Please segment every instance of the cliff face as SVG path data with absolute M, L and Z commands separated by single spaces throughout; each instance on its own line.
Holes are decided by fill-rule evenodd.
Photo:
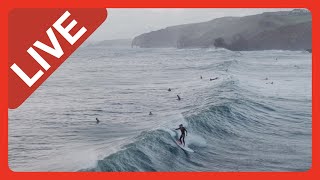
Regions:
M 296 50 L 311 49 L 311 41 L 312 37 L 311 36 L 312 32 L 311 25 L 311 21 L 303 23 L 302 23 L 280 27 L 276 29 L 260 33 L 254 37 L 250 39 L 249 40 L 250 45 L 249 46 L 249 50 L 253 49 L 258 50 L 280 49 L 287 50 Z
M 159 30 L 143 34 L 134 38 L 131 45 L 145 48 L 176 47 L 178 48 L 207 47 L 213 46 L 218 47 L 223 47 L 232 50 L 256 50 L 275 49 L 298 50 L 307 49 L 311 47 L 311 16 L 309 12 L 305 10 L 295 10 L 291 11 L 271 12 L 242 17 L 225 17 L 216 19 L 206 22 L 174 26 Z

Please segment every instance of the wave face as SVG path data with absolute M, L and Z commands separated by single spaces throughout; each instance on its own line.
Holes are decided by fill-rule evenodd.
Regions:
M 46 88 L 39 90 L 51 94 L 49 103 L 53 103 L 52 108 L 64 104 L 71 105 L 63 109 L 50 109 L 35 117 L 24 113 L 31 106 L 27 103 L 20 110 L 10 113 L 10 129 L 9 148 L 10 166 L 19 170 L 80 171 L 211 171 L 307 171 L 311 165 L 311 55 L 303 52 L 279 51 L 233 52 L 222 49 L 190 49 L 186 50 L 166 49 L 110 49 L 102 51 L 97 46 L 79 50 L 65 68 L 48 82 Z M 59 137 L 53 136 L 38 146 L 39 157 L 28 161 L 28 168 L 23 164 L 16 150 L 19 137 L 15 134 L 20 132 L 16 124 L 17 120 L 21 117 L 35 121 L 46 118 L 47 122 L 33 123 L 36 128 L 55 127 L 54 133 L 59 133 Z M 192 149 L 194 153 L 187 152 L 177 146 L 176 141 L 181 133 L 173 129 L 182 123 L 187 129 L 186 146 Z M 53 87 L 58 85 L 67 93 L 58 104 L 53 100 L 62 96 L 55 92 Z M 82 83 L 69 83 L 66 74 L 71 73 L 75 73 Z M 41 141 L 44 134 L 34 132 L 23 136 Z M 29 103 L 35 104 L 41 94 L 31 98 Z M 91 123 L 97 116 L 102 121 L 99 125 Z M 18 144 L 28 150 L 28 143 Z M 176 100 L 177 93 L 183 98 L 180 102 Z M 76 95 L 71 93 L 72 89 L 80 92 Z M 216 77 L 219 79 L 211 81 L 208 79 Z M 49 121 L 54 117 L 60 121 Z M 152 111 L 153 115 L 149 117 L 148 112 Z M 59 147 L 60 143 L 67 146 Z M 166 91 L 170 87 L 172 92 Z M 22 126 L 27 127 L 29 123 Z

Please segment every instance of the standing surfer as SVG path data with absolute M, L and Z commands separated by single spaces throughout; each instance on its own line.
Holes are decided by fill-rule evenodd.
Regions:
M 183 146 L 185 146 L 185 139 L 184 141 L 185 137 L 186 135 L 187 137 L 187 131 L 185 127 L 183 127 L 183 124 L 181 124 L 178 126 L 180 127 L 174 130 L 180 130 L 181 131 L 181 135 L 179 139 L 181 145 L 183 142 Z

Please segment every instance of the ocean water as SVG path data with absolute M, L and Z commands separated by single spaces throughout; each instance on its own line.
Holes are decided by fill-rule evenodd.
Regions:
M 97 47 L 84 47 L 79 49 L 18 109 L 9 111 L 9 166 L 14 171 L 307 171 L 311 165 L 311 54 L 303 51 L 267 51 L 233 52 L 222 49 L 148 49 Z M 175 142 L 180 132 L 173 130 L 183 123 L 188 131 L 186 146 L 194 150 L 194 153 L 187 152 L 177 146 Z M 99 118 L 101 123 L 97 124 L 95 118 Z M 219 79 L 212 81 L 208 80 L 215 77 Z M 182 98 L 179 102 L 176 95 Z M 148 115 L 151 110 L 153 115 Z M 171 92 L 166 90 L 172 88 Z

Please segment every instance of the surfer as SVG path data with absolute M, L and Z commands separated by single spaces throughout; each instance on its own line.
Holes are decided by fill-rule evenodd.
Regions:
M 168 91 L 171 91 L 171 88 L 169 88 Z
M 210 77 L 210 81 L 215 80 L 217 80 L 219 78 L 218 77 L 211 79 Z
M 177 97 L 178 99 L 176 100 L 181 100 L 180 96 L 178 94 Z
M 96 123 L 99 124 L 100 121 L 97 117 L 96 119 Z
M 201 77 L 200 75 L 200 79 L 203 79 L 202 75 Z
M 153 115 L 151 111 L 150 110 L 149 115 Z
M 180 127 L 174 130 L 180 130 L 181 131 L 181 135 L 179 139 L 181 145 L 183 142 L 183 146 L 185 146 L 185 139 L 184 141 L 185 137 L 186 135 L 187 137 L 187 131 L 185 127 L 183 127 L 183 124 L 181 124 L 178 126 Z

